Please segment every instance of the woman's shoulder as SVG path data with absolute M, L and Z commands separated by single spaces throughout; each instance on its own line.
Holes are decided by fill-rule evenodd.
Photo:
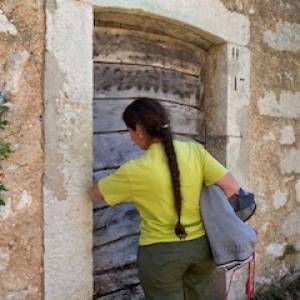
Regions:
M 200 150 L 204 148 L 202 144 L 196 141 L 192 140 L 184 140 L 174 139 L 174 144 L 175 148 L 190 149 L 197 150 L 201 149 Z
M 204 160 L 207 152 L 204 146 L 200 143 L 196 141 L 190 140 L 186 141 L 178 140 L 174 140 L 174 144 L 176 153 L 181 157 L 186 157 L 198 159 L 202 162 Z
M 149 158 L 148 157 L 145 152 L 142 155 L 133 159 L 131 159 L 126 162 L 121 166 L 125 168 L 126 168 L 127 172 L 141 171 L 141 170 L 147 166 Z

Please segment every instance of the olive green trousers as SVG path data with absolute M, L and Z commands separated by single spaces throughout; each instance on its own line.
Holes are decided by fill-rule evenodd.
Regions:
M 212 277 L 215 266 L 206 237 L 203 236 L 195 240 L 153 244 L 154 245 L 139 246 L 138 255 L 138 270 L 144 292 L 147 300 L 202 300 L 211 299 L 211 291 Z

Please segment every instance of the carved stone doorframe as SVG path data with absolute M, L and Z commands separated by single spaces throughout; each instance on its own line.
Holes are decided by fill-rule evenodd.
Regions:
M 93 88 L 93 20 L 94 10 L 100 11 L 105 8 L 120 10 L 125 9 L 142 17 L 154 16 L 183 28 L 188 28 L 208 41 L 205 92 L 207 127 L 207 147 L 237 176 L 241 183 L 248 186 L 248 140 L 247 136 L 250 74 L 250 52 L 247 47 L 249 40 L 249 20 L 245 16 L 227 10 L 220 0 L 163 1 L 155 0 L 133 0 L 129 1 L 113 0 L 46 0 L 46 43 L 44 89 L 45 108 L 44 113 L 45 165 L 43 195 L 44 209 L 44 299 L 92 299 L 93 294 L 92 223 L 92 203 L 88 200 L 87 191 L 92 182 L 93 140 L 93 125 L 92 110 Z

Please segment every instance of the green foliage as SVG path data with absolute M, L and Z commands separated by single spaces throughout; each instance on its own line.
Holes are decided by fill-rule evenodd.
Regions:
M 5 125 L 6 127 L 9 123 L 9 121 L 7 120 L 1 120 L 0 118 L 0 129 L 3 130 L 5 129 Z
M 267 291 L 266 291 L 262 293 L 258 293 L 251 299 L 254 300 L 296 300 L 300 299 L 300 276 L 299 276 L 291 281 L 283 279 L 277 284 L 272 284 Z
M 5 130 L 9 122 L 6 118 L 6 114 L 10 112 L 10 108 L 6 104 L 8 101 L 7 97 L 0 92 L 0 130 Z M 0 160 L 2 160 L 8 158 L 9 156 L 13 151 L 9 142 L 1 140 L 0 143 Z M 5 205 L 5 202 L 1 193 L 7 191 L 6 187 L 5 186 L 2 182 L 4 175 L 3 173 L 0 179 L 0 206 Z M 1 167 L 0 165 L 0 169 L 1 171 Z
M 4 104 L 1 104 L 0 107 L 0 116 L 4 114 L 5 113 L 6 113 L 10 110 L 8 106 Z
M 291 245 L 287 245 L 284 252 L 282 256 L 279 257 L 279 260 L 284 260 L 286 256 L 299 253 L 300 251 L 297 251 L 294 245 L 290 244 Z
M 2 160 L 8 158 L 9 156 L 13 151 L 11 148 L 11 144 L 9 143 L 1 143 L 0 146 L 0 160 Z
M 256 294 L 253 299 L 254 300 L 286 300 L 286 291 L 279 287 L 275 285 L 271 285 L 270 290 L 262 294 Z
M 4 191 L 8 191 L 4 185 L 5 184 L 0 183 L 0 192 Z

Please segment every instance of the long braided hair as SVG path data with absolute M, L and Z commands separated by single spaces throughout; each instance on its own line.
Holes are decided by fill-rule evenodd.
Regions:
M 169 114 L 159 101 L 153 99 L 143 98 L 138 98 L 126 107 L 123 113 L 123 119 L 127 127 L 136 130 L 136 125 L 138 124 L 142 125 L 150 137 L 160 139 L 164 146 L 171 175 L 176 211 L 178 218 L 175 228 L 175 233 L 182 241 L 187 235 L 184 227 L 181 223 L 181 218 L 182 200 L 180 186 L 180 175 L 178 167 L 176 154 L 174 148 L 172 131 L 171 133 Z

